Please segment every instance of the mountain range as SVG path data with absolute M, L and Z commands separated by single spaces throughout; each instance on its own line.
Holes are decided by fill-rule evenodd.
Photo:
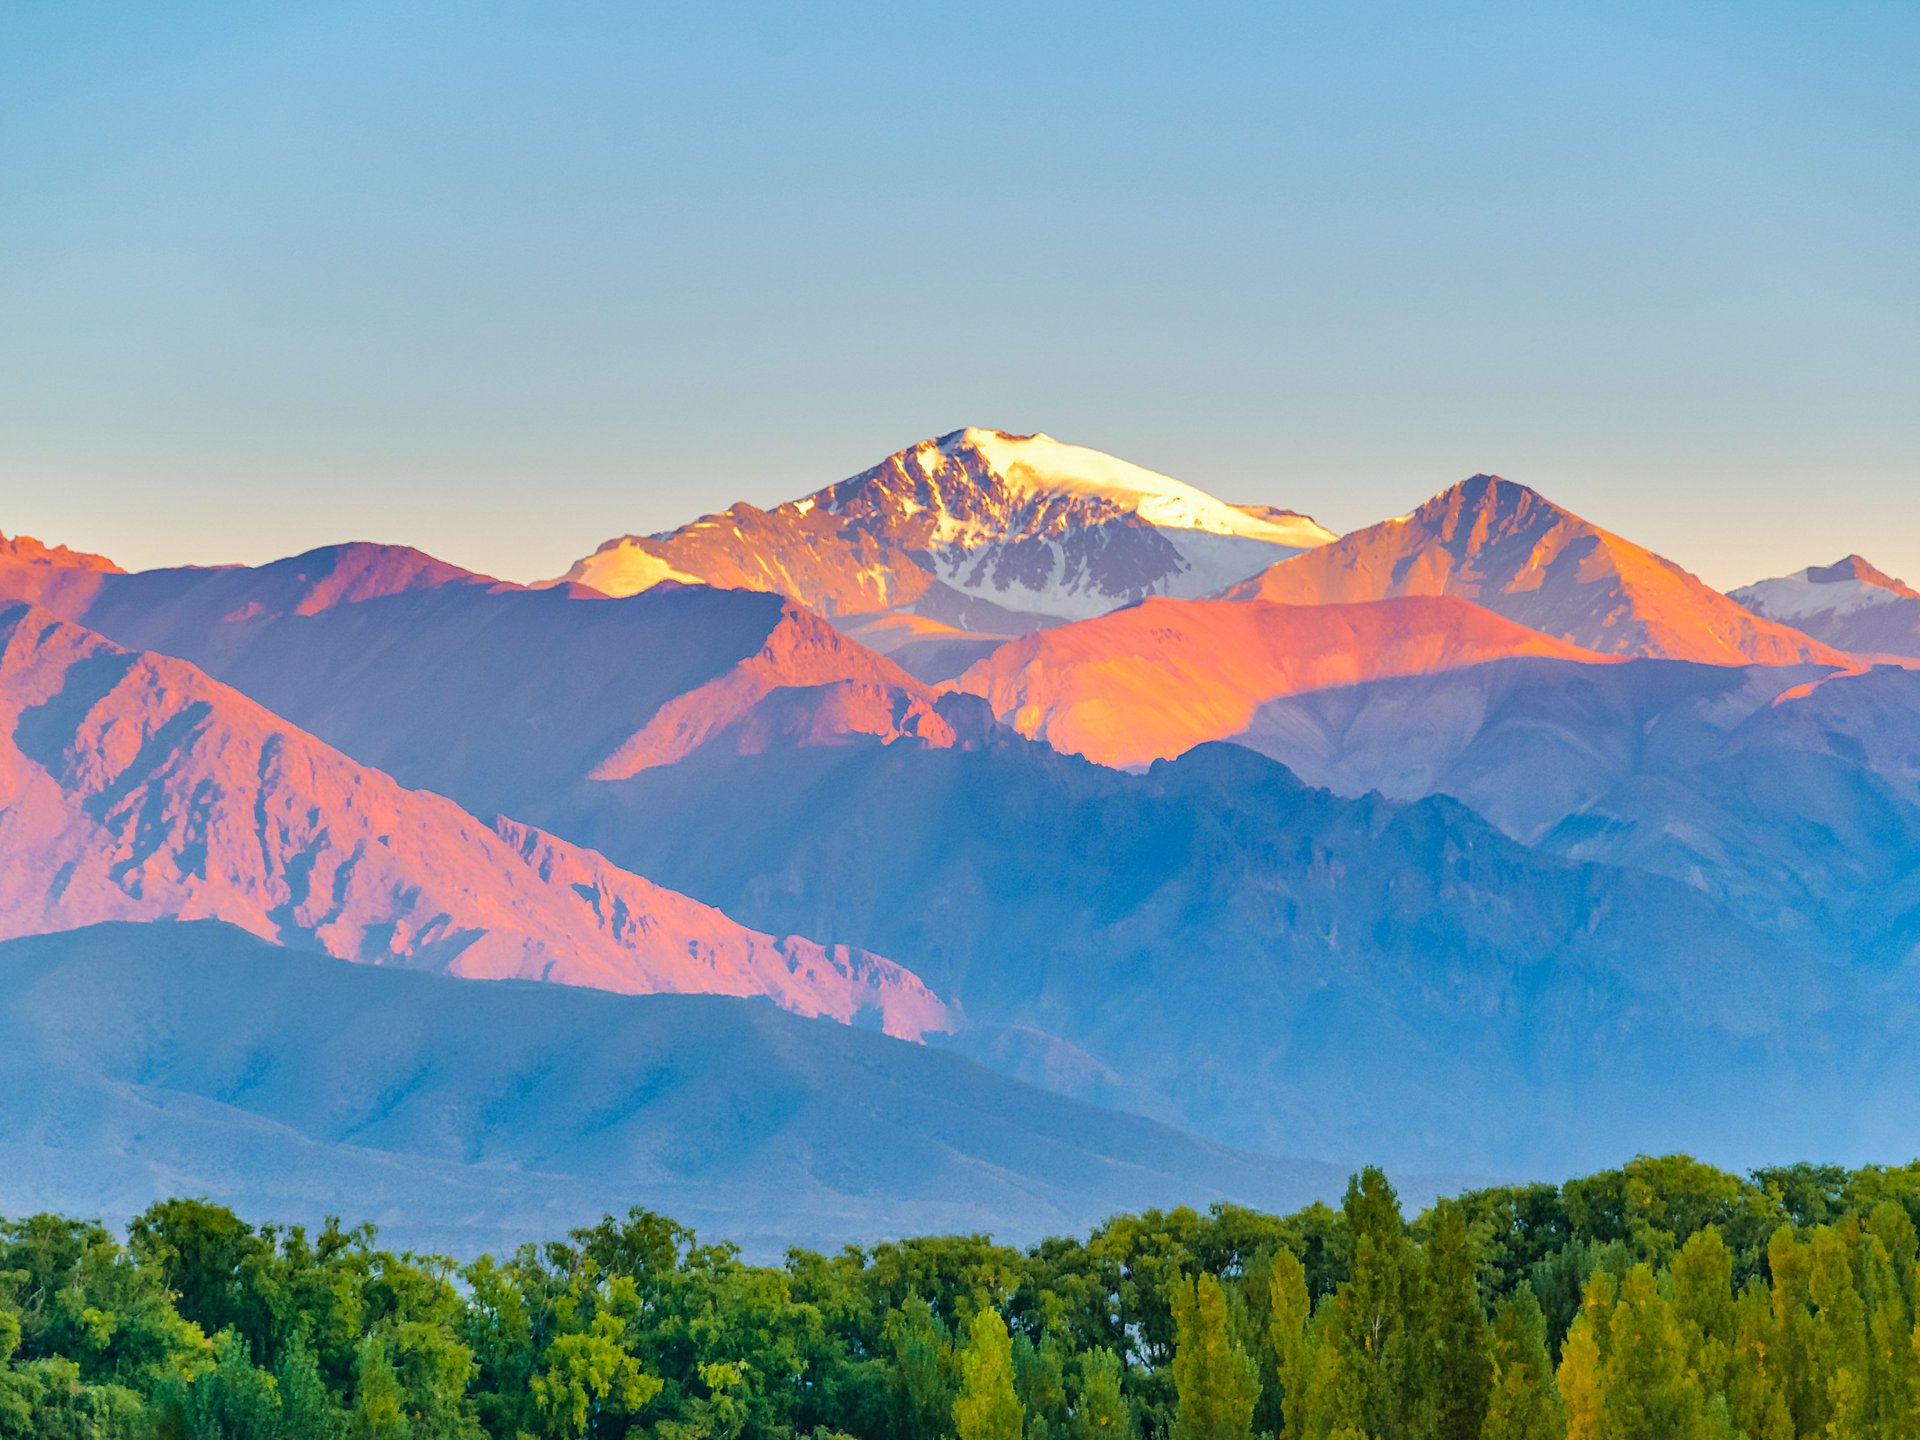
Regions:
M 1324 1192 L 1329 1174 L 1288 1156 L 1482 1174 L 1545 1174 L 1673 1147 L 1737 1164 L 1804 1152 L 1891 1159 L 1914 1071 L 1909 976 L 1920 961 L 1920 674 L 1920 595 L 1856 557 L 1721 595 L 1679 566 L 1496 476 L 1473 476 L 1405 515 L 1338 538 L 1288 508 L 1237 502 L 1048 436 L 961 429 L 769 511 L 741 504 L 660 535 L 610 540 L 554 582 L 526 587 L 399 546 L 341 543 L 268 564 L 125 572 L 104 557 L 0 536 L 0 986 L 19 955 L 76 977 L 97 962 L 164 1010 L 173 987 L 214 985 L 205 1041 L 300 1075 L 301 1110 L 257 1108 L 196 1079 L 193 1123 L 116 1169 L 111 1126 L 85 1132 L 61 1163 L 107 1205 L 215 1154 L 355 1176 L 455 1240 L 490 1206 L 520 1215 L 638 1190 L 772 1241 L 953 1222 L 1029 1234 L 1112 1203 Z M 702 1107 L 652 1106 L 647 1086 L 605 1093 L 555 1128 L 639 1125 L 648 1155 L 738 1142 L 733 1170 L 559 1161 L 528 1136 L 493 1148 L 460 1126 L 514 1070 L 425 1058 L 406 1126 L 320 1124 L 356 1081 L 322 1061 L 344 1032 L 304 1029 L 239 974 L 326 976 L 327 1006 L 435 1014 L 433 1047 L 545 1019 L 535 1088 L 572 1072 L 571 1029 L 670 1012 L 692 1028 L 649 1075 L 729 1097 Z M 26 1086 L 0 1120 L 39 1145 L 57 1071 L 80 1093 L 185 1114 L 174 1083 L 55 1046 L 46 1031 L 15 1056 Z M 950 1172 L 894 1163 L 937 1086 L 990 1096 L 999 1128 L 948 1148 Z M 807 1066 L 745 1062 L 772 1035 L 806 1036 Z M 811 1117 L 769 1151 L 744 1138 L 781 1113 Z M 790 1168 L 829 1155 L 860 1182 L 839 1188 Z M 1058 1148 L 1083 1133 L 1103 1159 Z
M 361 761 L 415 786 L 454 796 L 476 811 L 506 811 L 560 787 L 676 761 L 708 745 L 751 751 L 777 745 L 911 739 L 949 745 L 957 738 L 934 692 L 792 601 L 770 593 L 670 586 L 617 602 L 580 587 L 526 590 L 475 576 L 405 548 L 357 544 L 327 548 L 257 568 L 164 570 L 98 579 L 57 599 L 64 616 L 122 644 L 184 658 Z
M 0 854 L 0 937 L 34 934 L 114 920 L 222 919 L 261 936 L 351 959 L 476 977 L 545 979 L 624 992 L 700 992 L 767 996 L 802 1012 L 851 1020 L 871 1014 L 886 1029 L 909 1036 L 952 1025 L 943 1006 L 908 971 L 872 955 L 757 933 L 550 836 L 501 818 L 488 826 L 439 795 L 405 789 L 385 774 L 357 764 L 180 660 L 124 650 L 37 607 L 0 608 Z
M 955 651 L 955 637 L 984 636 L 989 642 L 1063 619 L 1087 618 L 1149 595 L 1200 596 L 1335 537 L 1308 517 L 1269 505 L 1230 505 L 1180 481 L 1050 437 L 969 428 L 901 450 L 867 471 L 766 512 L 743 504 L 662 535 L 617 537 L 574 565 L 563 579 L 625 596 L 664 582 L 695 582 L 786 593 L 929 678 L 945 678 L 955 654 L 978 654 L 978 645 Z

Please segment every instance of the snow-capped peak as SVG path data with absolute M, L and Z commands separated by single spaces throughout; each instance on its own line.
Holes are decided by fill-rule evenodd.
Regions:
M 1732 598 L 1763 616 L 1789 622 L 1822 615 L 1847 615 L 1904 600 L 1920 599 L 1920 593 L 1876 568 L 1856 554 L 1828 566 L 1812 566 L 1783 577 L 1764 580 L 1731 592 Z
M 1271 505 L 1232 505 L 1181 481 L 1048 436 L 969 427 L 910 445 L 856 475 L 765 511 L 742 503 L 669 532 L 610 540 L 563 577 L 618 597 L 668 580 L 778 591 L 832 618 L 910 609 L 937 620 L 1017 634 L 1046 619 L 1085 618 L 1152 594 L 1192 596 L 1219 589 L 1289 555 L 1324 545 L 1336 537 L 1306 516 Z
M 1062 442 L 1043 433 L 1016 435 L 995 429 L 965 428 L 915 448 L 924 469 L 934 453 L 955 459 L 970 451 L 1011 491 L 1024 495 L 1058 495 L 1105 500 L 1157 527 L 1242 537 L 1298 549 L 1312 548 L 1337 538 L 1306 516 L 1250 513 L 1259 508 L 1230 505 L 1189 484 L 1089 448 Z

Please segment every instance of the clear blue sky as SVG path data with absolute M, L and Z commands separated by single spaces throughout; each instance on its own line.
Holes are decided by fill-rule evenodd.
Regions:
M 659 529 L 740 498 L 768 504 L 843 476 L 916 439 L 969 423 L 1044 430 L 1181 476 L 1229 498 L 1295 505 L 1342 529 L 1398 512 L 1475 469 L 1498 469 L 1728 585 L 1856 550 L 1920 582 L 1920 5 L 1839 0 L 1627 3 L 1138 5 L 275 3 L 59 3 L 0 7 L 0 527 L 106 551 L 129 565 L 266 558 L 342 538 L 398 540 L 516 579 L 551 574 L 610 534 Z

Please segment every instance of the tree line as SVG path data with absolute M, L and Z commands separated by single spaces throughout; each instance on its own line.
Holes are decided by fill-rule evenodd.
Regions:
M 1342 1203 L 1275 1217 L 1230 1206 L 1119 1216 L 1089 1234 L 1015 1249 L 981 1236 L 917 1238 L 757 1265 L 646 1209 L 471 1263 L 382 1248 L 372 1227 L 253 1225 L 201 1199 L 157 1203 L 117 1235 L 99 1223 L 44 1215 L 0 1223 L 0 1436 L 53 1440 L 541 1440 L 641 1436 L 678 1440 L 1574 1440 L 1920 1440 L 1920 1167 L 1787 1166 L 1737 1176 L 1682 1157 L 1663 1157 L 1567 1182 L 1482 1189 L 1437 1202 L 1410 1221 L 1378 1169 L 1353 1177 Z

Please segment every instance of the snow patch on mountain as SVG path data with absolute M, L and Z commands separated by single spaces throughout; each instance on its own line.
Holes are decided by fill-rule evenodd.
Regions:
M 1161 530 L 1188 530 L 1238 536 L 1297 549 L 1313 548 L 1337 537 L 1305 516 L 1277 519 L 1225 503 L 1191 485 L 1088 448 L 1061 442 L 1041 433 L 1021 437 L 996 430 L 968 428 L 929 443 L 931 448 L 949 459 L 977 452 L 1011 492 L 1025 496 L 1056 495 L 1103 500 L 1132 513 Z
M 1764 580 L 1731 592 L 1731 597 L 1757 613 L 1773 619 L 1791 622 L 1823 615 L 1847 615 L 1871 608 L 1920 598 L 1920 593 L 1879 571 L 1855 554 L 1831 566 L 1811 566 L 1783 577 Z
M 1881 571 L 1855 554 L 1832 565 L 1811 567 L 1788 576 L 1762 581 L 1732 592 L 1731 598 L 1755 613 L 1782 623 L 1789 623 L 1831 645 L 1883 661 L 1909 662 L 1920 658 L 1920 592 Z

